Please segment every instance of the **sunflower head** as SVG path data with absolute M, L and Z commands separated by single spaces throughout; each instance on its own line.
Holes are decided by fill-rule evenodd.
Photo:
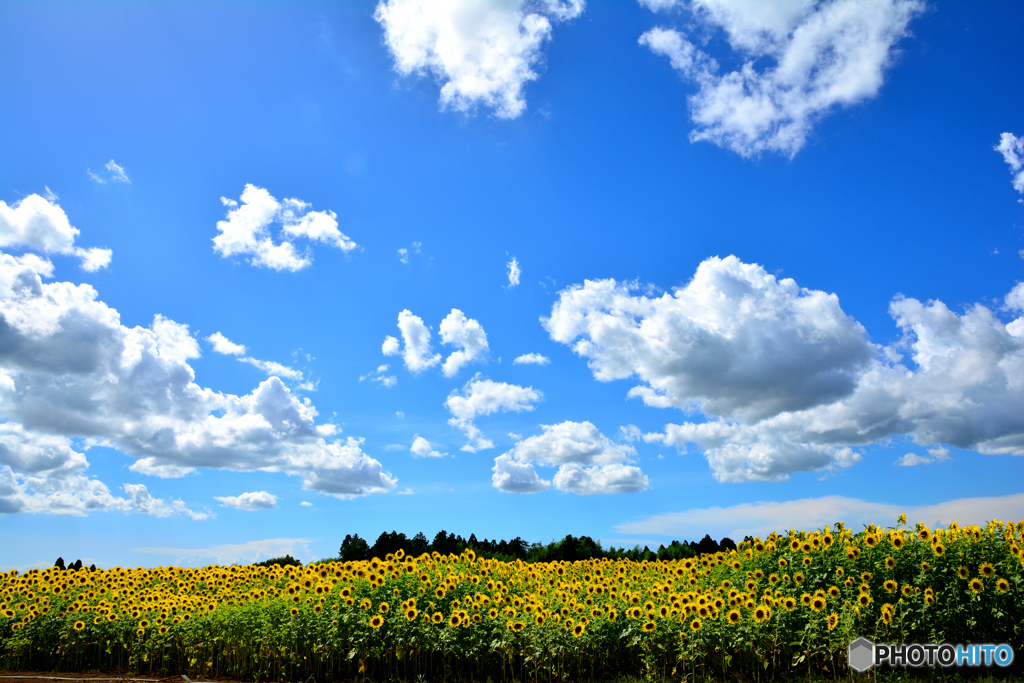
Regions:
M 987 562 L 984 562 L 979 565 L 979 573 L 980 573 L 987 578 L 989 578 L 993 576 L 995 572 L 993 565 Z
M 969 585 L 970 590 L 977 594 L 982 593 L 984 589 L 984 585 L 982 580 L 978 576 L 970 580 Z
M 835 629 L 838 624 L 839 620 L 839 616 L 836 612 L 832 612 L 828 617 L 827 622 L 827 626 L 830 631 Z
M 967 567 L 963 566 L 959 566 L 957 572 L 959 579 L 966 580 L 969 576 L 969 571 Z
M 580 637 L 584 633 L 585 629 L 585 625 L 581 623 L 578 623 L 573 626 L 572 633 L 574 637 Z
M 727 614 L 727 619 L 730 624 L 737 624 L 742 620 L 742 616 L 739 610 L 733 609 Z
M 369 622 L 370 627 L 374 629 L 379 629 L 383 625 L 384 621 L 383 616 L 378 614 L 372 617 Z

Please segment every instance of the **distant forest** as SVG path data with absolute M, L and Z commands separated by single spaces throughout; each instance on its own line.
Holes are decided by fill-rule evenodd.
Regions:
M 668 546 L 662 545 L 655 552 L 646 546 L 641 548 L 637 545 L 630 549 L 610 547 L 606 549 L 588 536 L 575 537 L 570 535 L 545 545 L 537 542 L 529 543 L 518 536 L 510 541 L 480 540 L 472 533 L 468 539 L 441 530 L 431 542 L 421 531 L 411 538 L 395 531 L 382 533 L 372 545 L 357 534 L 346 535 L 340 547 L 338 557 L 320 561 L 355 561 L 382 558 L 401 549 L 407 555 L 418 556 L 424 553 L 459 554 L 471 548 L 478 557 L 508 561 L 521 560 L 527 562 L 577 561 L 595 558 L 642 560 L 679 560 L 703 554 L 737 549 L 736 543 L 727 537 L 717 542 L 708 535 L 698 542 L 673 540 Z M 273 564 L 296 565 L 301 563 L 289 555 L 256 563 L 265 567 Z

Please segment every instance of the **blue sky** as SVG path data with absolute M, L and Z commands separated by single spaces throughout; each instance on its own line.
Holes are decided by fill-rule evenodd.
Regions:
M 931 3 L 903 0 L 745 3 L 738 0 L 379 1 L 321 3 L 3 3 L 0 11 L 0 568 L 47 566 L 59 555 L 108 566 L 250 561 L 289 552 L 305 560 L 334 555 L 345 533 L 440 532 L 546 542 L 572 532 L 627 546 L 827 524 L 891 523 L 901 511 L 930 524 L 1024 518 L 1024 96 L 1018 35 L 1024 11 L 1017 3 Z

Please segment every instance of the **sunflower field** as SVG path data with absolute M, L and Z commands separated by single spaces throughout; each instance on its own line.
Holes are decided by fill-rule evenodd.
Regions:
M 143 674 L 219 676 L 258 681 L 337 680 L 605 680 L 623 676 L 662 680 L 737 678 L 764 681 L 805 676 L 847 676 L 846 645 L 861 634 L 877 642 L 1010 643 L 1018 654 L 1024 645 L 1024 522 L 948 528 L 906 527 L 903 516 L 893 528 L 868 527 L 856 533 L 839 523 L 825 529 L 772 535 L 739 544 L 737 550 L 677 561 L 596 560 L 526 564 L 477 558 L 474 554 L 405 556 L 402 551 L 366 562 L 323 562 L 301 567 L 222 566 L 59 570 L 0 573 L 0 667 L 8 670 L 127 671 Z

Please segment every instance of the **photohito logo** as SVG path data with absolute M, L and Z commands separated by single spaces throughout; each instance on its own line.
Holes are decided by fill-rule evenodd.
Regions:
M 876 644 L 862 636 L 848 645 L 848 661 L 851 668 L 861 673 L 875 666 L 887 664 L 891 667 L 902 666 L 920 667 L 925 666 L 936 666 L 949 667 L 954 666 L 987 667 L 994 666 L 1005 667 L 1012 664 L 1014 657 L 1013 649 L 1007 644 L 911 644 Z

